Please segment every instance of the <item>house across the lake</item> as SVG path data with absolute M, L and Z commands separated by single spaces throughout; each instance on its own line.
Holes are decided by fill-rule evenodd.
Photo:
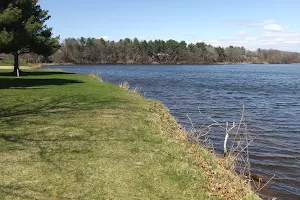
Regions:
M 169 54 L 165 53 L 158 53 L 157 56 L 169 56 Z

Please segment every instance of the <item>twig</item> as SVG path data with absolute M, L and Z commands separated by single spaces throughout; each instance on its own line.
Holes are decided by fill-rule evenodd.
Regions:
M 272 178 L 269 179 L 257 192 L 259 192 L 272 180 L 276 175 L 275 173 L 272 177 Z

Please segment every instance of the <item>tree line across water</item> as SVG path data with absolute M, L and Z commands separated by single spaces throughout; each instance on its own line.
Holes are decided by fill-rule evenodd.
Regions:
M 47 62 L 62 63 L 87 64 L 205 64 L 228 63 L 252 63 L 256 64 L 261 63 L 279 64 L 300 63 L 300 53 L 283 51 L 271 49 L 258 49 L 254 51 L 247 50 L 243 47 L 232 46 L 226 47 L 214 47 L 203 42 L 187 44 L 184 40 L 180 42 L 173 40 L 166 41 L 162 40 L 147 41 L 143 40 L 141 41 L 136 38 L 132 40 L 128 38 L 117 41 L 108 41 L 103 39 L 87 38 L 81 38 L 78 39 L 72 38 L 65 39 L 61 44 L 60 49 L 53 55 L 47 58 L 32 53 L 22 55 L 21 60 L 31 63 Z M 7 60 L 11 60 L 10 56 L 4 56 Z
M 283 51 L 271 49 L 258 49 L 254 51 L 247 50 L 243 47 L 232 46 L 226 47 L 214 47 L 203 42 L 187 44 L 184 40 L 180 42 L 173 40 L 159 40 L 149 41 L 125 38 L 118 41 L 108 41 L 103 39 L 87 38 L 82 38 L 77 39 L 73 38 L 65 39 L 61 44 L 60 48 L 54 55 L 50 57 L 50 62 L 61 63 L 88 64 L 203 64 L 226 63 L 264 63 L 277 64 L 300 63 L 300 53 Z M 43 57 L 32 54 L 28 54 L 21 57 L 30 62 L 39 62 L 43 61 Z

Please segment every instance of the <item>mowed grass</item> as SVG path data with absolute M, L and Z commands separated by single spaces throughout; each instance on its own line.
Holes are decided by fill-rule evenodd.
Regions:
M 224 188 L 211 188 L 212 180 L 223 182 L 222 174 L 208 172 L 208 169 L 213 171 L 218 168 L 216 158 L 203 149 L 187 142 L 182 137 L 177 124 L 160 103 L 147 99 L 112 84 L 103 83 L 98 79 L 90 75 L 71 74 L 55 71 L 26 71 L 22 73 L 20 78 L 16 78 L 6 70 L 0 70 L 0 199 L 222 199 L 226 197 L 218 194 L 211 194 L 215 190 L 224 190 Z M 233 188 L 233 199 L 251 199 L 256 197 L 246 188 Z M 207 174 L 213 173 L 213 180 Z

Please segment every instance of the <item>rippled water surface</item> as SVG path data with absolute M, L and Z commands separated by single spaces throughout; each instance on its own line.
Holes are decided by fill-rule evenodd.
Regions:
M 94 66 L 54 66 L 45 68 L 57 68 L 72 72 L 89 74 L 96 73 L 105 81 L 118 84 L 126 80 L 132 87 L 142 87 L 144 96 L 163 102 L 168 108 L 173 116 L 185 127 L 189 128 L 190 124 L 187 118 L 187 113 L 195 122 L 199 117 L 198 107 L 218 121 L 223 122 L 239 121 L 243 103 L 246 109 L 246 121 L 248 125 L 248 129 L 254 139 L 250 149 L 250 156 L 252 171 L 266 178 L 270 178 L 276 173 L 276 178 L 263 190 L 263 195 L 267 196 L 278 197 L 277 199 L 300 199 L 300 65 L 242 65 L 178 66 Z

